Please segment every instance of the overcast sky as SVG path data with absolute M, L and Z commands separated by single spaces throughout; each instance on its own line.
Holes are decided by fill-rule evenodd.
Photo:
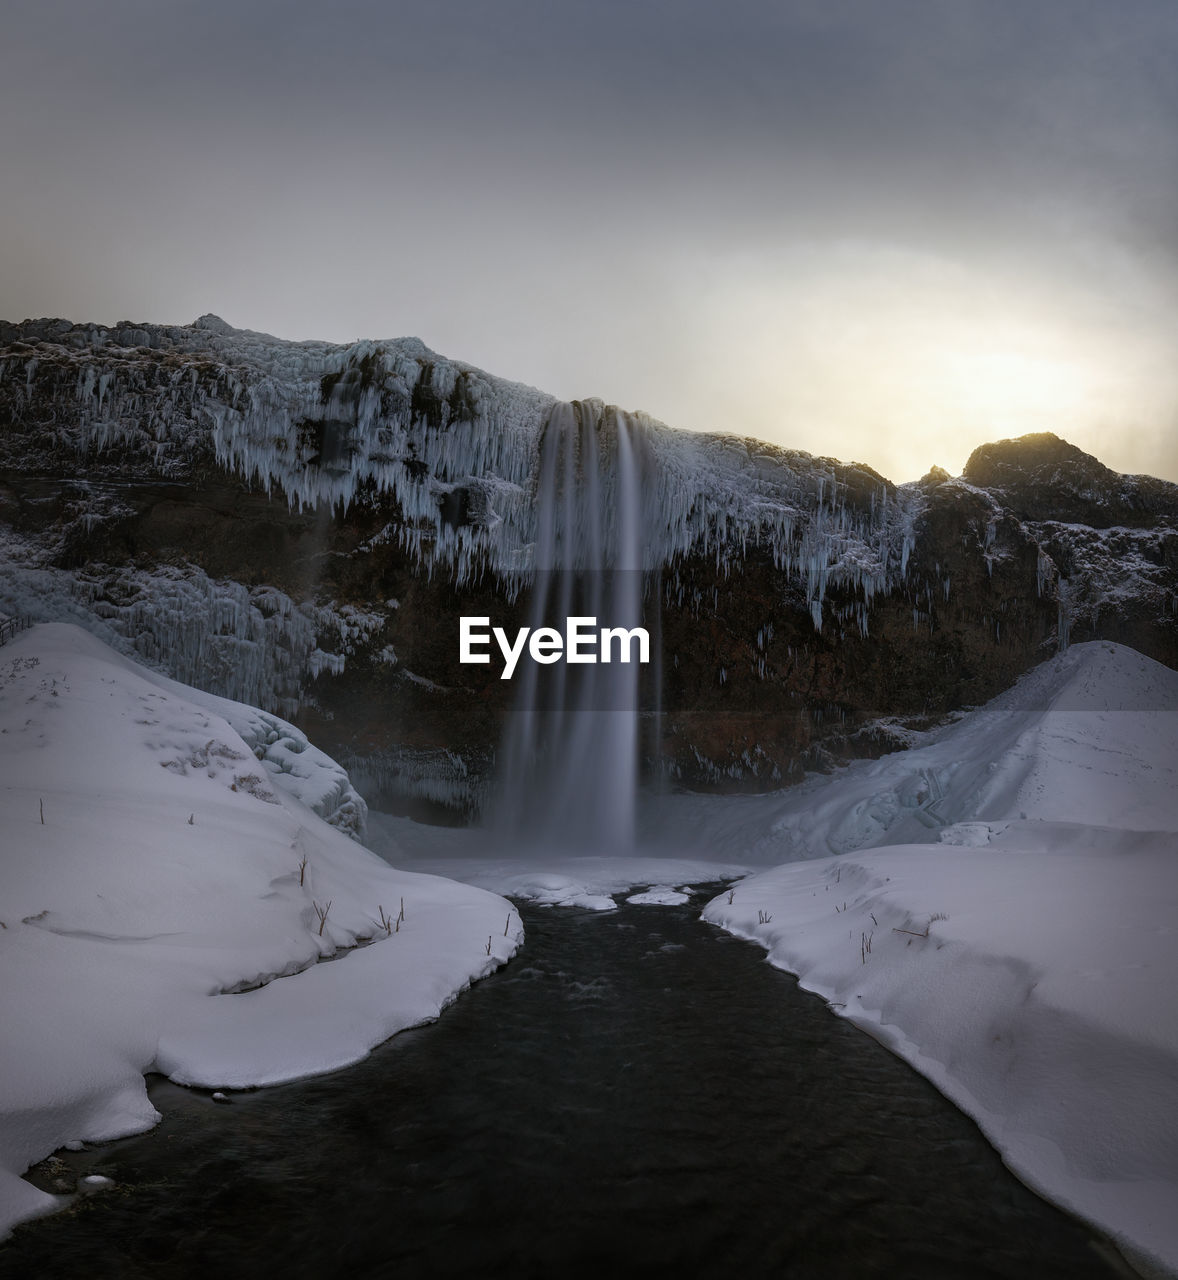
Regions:
M 978 442 L 1052 429 L 1121 470 L 1178 476 L 1178 0 L 535 0 L 9 0 L 0 56 L 0 316 L 183 323 L 211 310 L 236 325 L 297 339 L 418 336 L 437 351 L 568 398 L 595 395 L 678 426 L 738 432 L 873 465 L 894 480 L 914 479 L 935 462 L 957 473 Z

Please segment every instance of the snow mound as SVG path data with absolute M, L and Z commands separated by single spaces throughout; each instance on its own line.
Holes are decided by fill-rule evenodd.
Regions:
M 401 1029 L 433 1019 L 457 993 L 513 955 L 523 934 L 517 916 L 503 932 L 510 905 L 493 894 L 430 876 L 397 871 L 316 814 L 351 804 L 345 773 L 282 720 L 159 678 L 71 625 L 36 626 L 0 650 L 0 831 L 0 1026 L 0 1231 L 59 1202 L 19 1178 L 27 1166 L 67 1143 L 99 1141 L 150 1128 L 159 1117 L 148 1101 L 142 1073 L 159 1070 L 181 1083 L 238 1088 L 271 1083 L 346 1066 Z
M 1178 674 L 1118 645 L 1079 645 L 1038 668 L 1014 689 L 913 750 L 850 769 L 809 788 L 804 807 L 792 797 L 772 816 L 798 861 L 755 875 L 708 905 L 704 918 L 766 947 L 772 960 L 915 1066 L 973 1118 L 1024 1182 L 1107 1231 L 1136 1262 L 1178 1275 L 1178 1092 L 1178 1009 L 1170 993 L 1178 961 Z
M 629 896 L 626 901 L 632 904 L 645 905 L 674 906 L 683 904 L 690 900 L 689 887 L 676 888 L 670 885 L 662 884 L 654 886 L 643 892 Z
M 706 846 L 710 853 L 764 863 L 819 857 L 901 843 L 977 843 L 986 823 L 998 830 L 1010 820 L 1065 821 L 1143 831 L 1178 831 L 1178 673 L 1132 650 L 1105 641 L 1075 645 L 1031 671 L 1010 690 L 944 728 L 920 736 L 919 745 L 872 761 L 863 761 L 781 793 L 751 797 L 669 797 L 652 800 L 643 822 L 650 842 L 682 849 Z
M 311 744 L 302 731 L 279 717 L 251 706 L 179 684 L 167 678 L 144 672 L 145 676 L 162 689 L 166 689 L 223 718 L 241 738 L 264 768 L 269 781 L 298 800 L 327 822 L 362 843 L 366 833 L 367 805 L 353 785 L 346 771 L 331 757 Z

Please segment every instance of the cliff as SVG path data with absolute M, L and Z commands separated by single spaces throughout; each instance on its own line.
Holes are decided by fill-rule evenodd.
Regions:
M 373 802 L 450 820 L 481 805 L 514 688 L 493 668 L 458 665 L 458 616 L 487 613 L 506 628 L 523 624 L 537 533 L 540 447 L 554 398 L 434 354 L 416 339 L 341 345 L 285 342 L 204 317 L 191 326 L 84 326 L 52 319 L 0 326 L 0 610 L 80 622 L 109 643 L 186 682 L 287 716 L 348 767 Z M 686 433 L 631 414 L 643 461 L 642 529 L 645 612 L 658 652 L 644 683 L 642 751 L 646 776 L 697 789 L 767 789 L 840 756 L 877 753 L 903 741 L 904 728 L 989 699 L 1030 666 L 1073 641 L 1108 637 L 1178 666 L 1178 487 L 1149 477 L 1120 476 L 1052 434 L 981 446 L 958 479 L 938 471 L 898 487 L 869 469 L 733 436 Z M 598 401 L 573 406 L 610 448 L 610 415 Z

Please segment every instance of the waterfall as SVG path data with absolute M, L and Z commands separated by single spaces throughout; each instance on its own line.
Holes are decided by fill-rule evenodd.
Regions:
M 518 676 L 519 690 L 504 733 L 499 793 L 492 809 L 492 826 L 503 840 L 533 845 L 556 846 L 584 853 L 614 853 L 633 846 L 638 765 L 640 665 L 616 662 L 571 665 L 561 662 L 542 669 L 530 661 Z M 597 617 L 600 626 L 635 628 L 642 623 L 644 547 L 641 501 L 643 453 L 634 423 L 622 412 L 586 403 L 553 405 L 544 428 L 539 459 L 529 625 L 562 627 L 570 615 Z

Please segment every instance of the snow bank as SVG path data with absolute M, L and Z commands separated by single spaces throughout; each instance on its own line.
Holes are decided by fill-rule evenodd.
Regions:
M 1178 1010 L 1171 991 L 1178 956 L 1178 674 L 1118 645 L 1079 645 L 1036 670 L 1015 689 L 917 749 L 838 775 L 810 788 L 808 813 L 787 805 L 778 816 L 795 848 L 860 850 L 781 866 L 746 880 L 708 905 L 704 918 L 766 947 L 774 964 L 798 974 L 802 984 L 909 1061 L 972 1117 L 1023 1181 L 1110 1233 L 1135 1260 L 1178 1274 Z
M 59 1203 L 19 1178 L 28 1165 L 68 1142 L 99 1141 L 149 1128 L 158 1118 L 146 1095 L 143 1072 L 162 1071 L 180 1083 L 228 1087 L 261 1085 L 343 1067 L 404 1027 L 430 1020 L 461 990 L 502 963 L 517 949 L 523 930 L 502 898 L 431 876 L 396 871 L 306 807 L 330 809 L 349 789 L 344 772 L 278 719 L 186 688 L 144 670 L 75 627 L 57 624 L 33 628 L 0 650 L 0 1026 L 0 1229 Z
M 165 677 L 144 671 L 142 676 L 160 688 L 224 719 L 251 750 L 275 786 L 298 800 L 327 822 L 362 843 L 366 834 L 367 805 L 353 785 L 346 771 L 331 757 L 311 744 L 303 732 L 281 718 L 254 707 L 186 686 Z

